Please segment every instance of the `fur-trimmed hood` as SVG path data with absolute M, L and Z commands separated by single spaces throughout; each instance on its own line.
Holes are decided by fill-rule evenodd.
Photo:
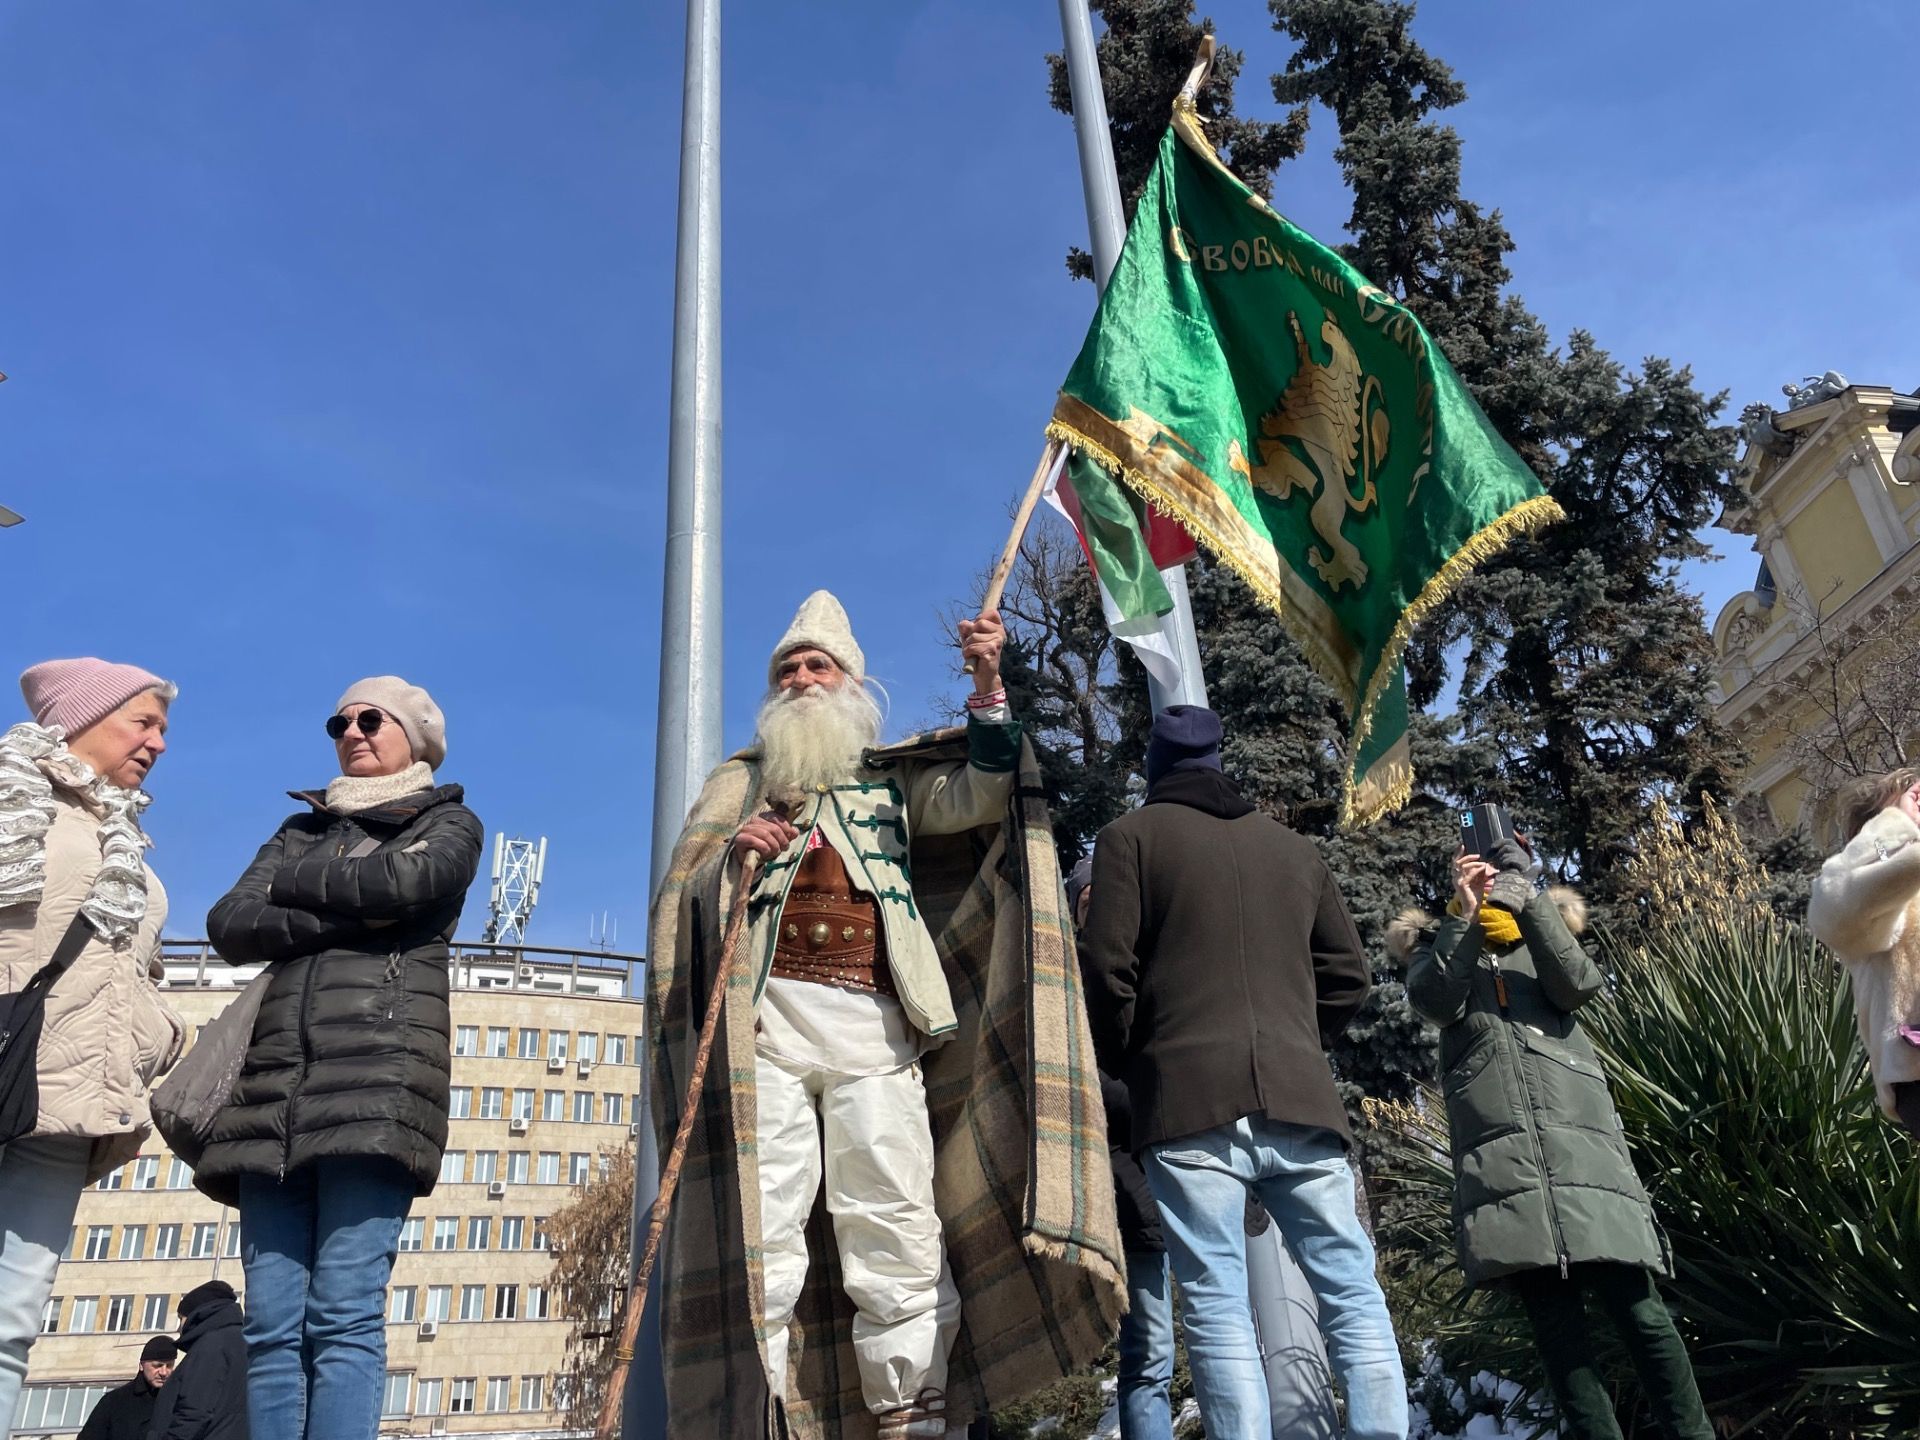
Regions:
M 1419 907 L 1410 907 L 1401 911 L 1386 927 L 1386 943 L 1389 953 L 1395 960 L 1404 962 L 1438 924 L 1438 919 Z M 1585 932 L 1587 920 L 1587 904 L 1580 893 L 1568 886 L 1550 886 L 1545 893 L 1553 901 L 1569 931 L 1577 937 Z

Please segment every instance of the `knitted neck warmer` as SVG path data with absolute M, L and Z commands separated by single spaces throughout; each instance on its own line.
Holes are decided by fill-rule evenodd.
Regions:
M 351 815 L 388 804 L 403 797 L 434 788 L 433 771 L 425 761 L 417 761 L 400 771 L 389 775 L 359 777 L 337 776 L 327 787 L 325 803 L 330 813 Z
M 38 904 L 45 889 L 47 836 L 57 812 L 54 786 L 73 793 L 99 818 L 98 837 L 103 861 L 80 911 L 100 936 L 116 949 L 124 947 L 139 928 L 148 907 L 143 851 L 149 843 L 137 819 L 151 799 L 144 791 L 123 789 L 108 782 L 66 747 L 62 729 L 21 722 L 0 737 L 0 908 Z
M 1504 909 L 1483 903 L 1477 913 L 1477 922 L 1487 942 L 1497 946 L 1510 946 L 1520 942 L 1521 934 L 1516 917 Z M 1458 917 L 1462 910 L 1457 897 L 1447 905 L 1448 914 Z

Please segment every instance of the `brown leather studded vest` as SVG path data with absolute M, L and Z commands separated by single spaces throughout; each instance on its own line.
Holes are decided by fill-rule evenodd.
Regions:
M 772 977 L 818 983 L 893 997 L 896 993 L 885 959 L 884 934 L 875 897 L 856 889 L 842 859 L 830 844 L 824 842 L 803 854 L 789 890 L 780 922 L 771 969 Z

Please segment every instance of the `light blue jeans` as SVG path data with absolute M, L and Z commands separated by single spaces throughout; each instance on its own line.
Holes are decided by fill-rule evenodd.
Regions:
M 241 1176 L 239 1195 L 246 1288 L 245 1337 L 249 1354 L 248 1405 L 251 1440 L 370 1440 L 378 1432 L 385 1379 L 385 1299 L 402 1223 L 415 1195 L 412 1177 L 394 1162 L 370 1158 L 322 1160 L 277 1182 L 264 1177 Z
M 1172 1296 L 1166 1254 L 1162 1251 L 1127 1251 L 1126 1258 L 1130 1310 L 1121 1322 L 1118 1339 L 1117 1406 L 1121 1440 L 1172 1440 L 1171 1386 L 1175 1355 Z
M 1154 1145 L 1141 1161 L 1158 1206 L 1172 1269 L 1182 1288 L 1189 1363 L 1210 1440 L 1268 1440 L 1271 1422 L 1269 1397 L 1249 1300 L 1244 1221 L 1247 1191 L 1254 1192 L 1280 1228 L 1316 1297 L 1330 1361 L 1345 1394 L 1349 1440 L 1406 1440 L 1409 1424 L 1407 1388 L 1390 1317 L 1376 1274 L 1374 1249 L 1356 1213 L 1354 1180 L 1339 1138 L 1327 1131 L 1251 1116 L 1222 1127 Z
M 28 1353 L 41 1327 L 43 1310 L 54 1285 L 62 1253 L 68 1243 L 93 1144 L 89 1138 L 57 1136 L 21 1139 L 0 1147 L 0 1435 L 10 1435 L 28 1365 Z

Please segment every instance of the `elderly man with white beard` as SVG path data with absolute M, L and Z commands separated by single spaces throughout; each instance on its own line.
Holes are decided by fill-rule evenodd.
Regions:
M 727 1003 L 755 1005 L 753 1142 L 757 1155 L 765 1370 L 772 1397 L 788 1400 L 789 1329 L 810 1268 L 805 1227 L 823 1187 L 843 1289 L 853 1306 L 852 1345 L 864 1399 L 883 1440 L 943 1435 L 948 1360 L 961 1311 L 934 1202 L 934 1150 L 919 1059 L 956 1029 L 954 1006 L 938 950 L 914 897 L 908 848 L 915 837 L 955 834 L 1000 822 L 1008 807 L 1021 740 L 998 680 L 1004 627 L 994 610 L 959 625 L 961 649 L 972 670 L 965 761 L 876 757 L 882 714 L 866 687 L 865 659 L 838 600 L 823 590 L 808 597 L 773 652 L 753 757 L 752 808 L 732 834 L 717 882 L 730 891 L 750 857 L 758 857 L 735 972 L 750 977 Z

